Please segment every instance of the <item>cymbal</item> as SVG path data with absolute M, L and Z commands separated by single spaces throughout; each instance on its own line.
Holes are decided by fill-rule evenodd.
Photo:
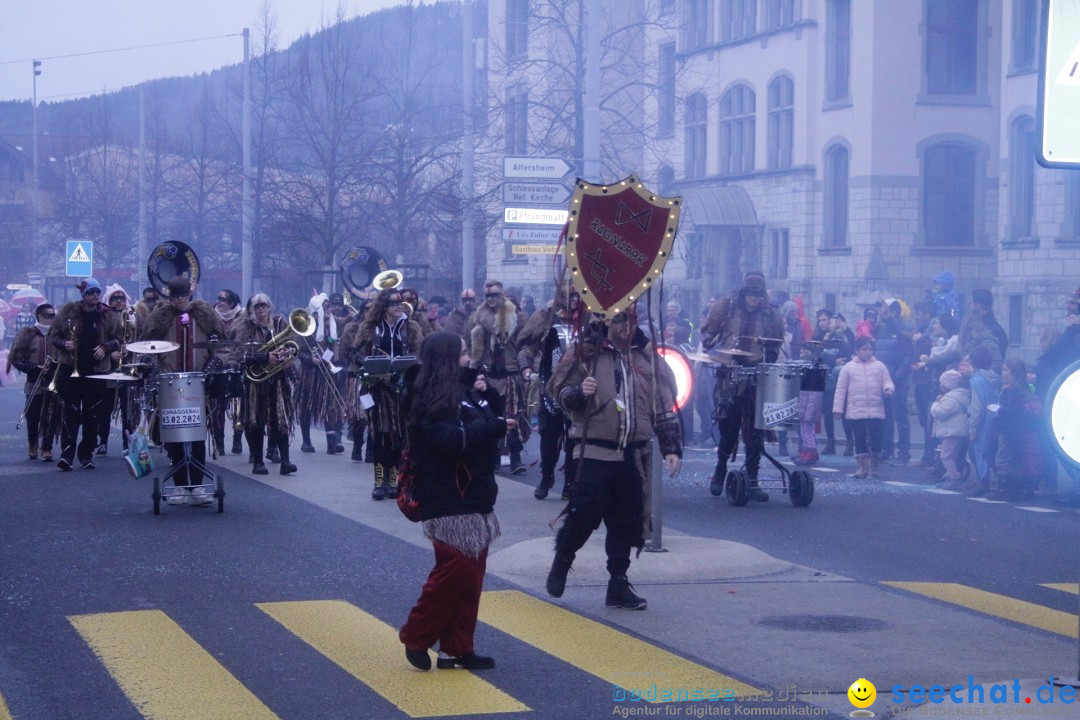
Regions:
M 708 354 L 699 352 L 692 352 L 694 351 L 685 353 L 688 360 L 698 362 L 710 363 L 715 362 L 715 359 L 710 357 Z
M 179 348 L 179 344 L 172 342 L 159 340 L 157 341 L 143 341 L 126 344 L 126 348 L 128 351 L 140 354 L 158 354 L 175 351 Z
M 734 357 L 743 357 L 752 358 L 757 356 L 755 353 L 736 349 L 715 349 L 710 352 L 719 355 L 726 355 Z
M 149 369 L 152 367 L 151 363 L 142 362 L 144 363 L 128 363 L 122 364 L 119 366 L 123 369 Z
M 114 372 L 106 374 L 90 375 L 87 378 L 110 381 L 133 382 L 140 380 L 139 378 L 120 372 Z
M 196 342 L 192 346 L 198 349 L 204 349 L 220 347 L 230 347 L 253 343 L 242 343 L 238 341 L 230 340 L 211 340 Z
M 739 339 L 748 340 L 764 344 L 765 343 L 782 343 L 784 339 L 780 338 L 774 338 L 755 336 L 739 336 Z

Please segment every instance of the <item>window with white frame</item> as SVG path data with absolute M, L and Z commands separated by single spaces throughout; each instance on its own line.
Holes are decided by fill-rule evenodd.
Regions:
M 659 46 L 658 53 L 658 85 L 659 89 L 658 106 L 658 136 L 663 137 L 669 136 L 674 132 L 676 101 L 676 61 L 675 54 L 676 50 L 674 42 Z
M 506 55 L 509 60 L 520 60 L 527 57 L 528 45 L 529 0 L 506 0 Z
M 850 97 L 851 20 L 851 0 L 828 0 L 826 21 L 825 98 L 828 102 L 847 101 Z
M 768 86 L 768 129 L 767 136 L 769 169 L 783 169 L 790 168 L 792 164 L 794 87 L 792 78 L 786 76 L 778 76 Z
M 755 132 L 755 93 L 749 86 L 740 84 L 730 88 L 720 99 L 720 152 L 719 171 L 721 175 L 745 174 L 751 172 L 754 168 Z
M 925 55 L 924 62 L 926 89 L 927 95 L 946 95 L 961 96 L 977 94 L 979 81 L 979 34 L 980 0 L 926 0 L 925 33 Z
M 943 142 L 929 147 L 924 151 L 922 167 L 922 228 L 926 247 L 975 247 L 975 208 L 977 151 L 971 146 L 955 142 Z
M 686 51 L 703 47 L 707 44 L 709 36 L 709 0 L 685 0 L 683 15 L 683 38 Z
M 826 248 L 842 248 L 848 246 L 849 171 L 849 151 L 845 146 L 837 144 L 832 146 L 825 154 L 824 223 L 824 243 Z
M 786 279 L 789 275 L 789 229 L 774 229 L 769 231 L 769 239 L 770 251 L 769 258 L 770 262 L 769 271 L 769 277 L 776 279 Z
M 770 30 L 788 26 L 794 24 L 794 0 L 765 0 L 764 29 Z
M 505 153 L 509 155 L 526 155 L 528 151 L 528 92 L 522 84 L 508 88 L 507 94 L 505 118 L 506 122 Z
M 1010 161 L 1009 192 L 1010 239 L 1017 240 L 1033 237 L 1033 220 L 1035 203 L 1036 155 L 1036 135 L 1035 122 L 1031 117 L 1023 116 L 1014 121 L 1010 128 Z
M 756 30 L 756 0 L 722 0 L 721 11 L 721 29 L 720 36 L 722 41 L 730 41 L 753 35 Z
M 1030 70 L 1037 70 L 1040 18 L 1041 10 L 1039 0 L 1013 0 L 1012 47 L 1012 55 L 1011 62 L 1013 71 Z
M 685 125 L 685 177 L 690 178 L 697 178 L 704 177 L 706 173 L 707 110 L 705 96 L 699 93 L 695 93 L 686 100 Z

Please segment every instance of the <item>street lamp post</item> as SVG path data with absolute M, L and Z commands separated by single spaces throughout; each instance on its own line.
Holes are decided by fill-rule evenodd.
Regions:
M 33 201 L 36 202 L 36 198 L 39 182 L 38 157 L 38 142 L 37 109 L 36 84 L 37 78 L 41 73 L 40 68 L 42 64 L 40 60 L 34 59 L 32 63 L 32 159 L 33 166 L 32 171 L 32 177 L 34 196 Z

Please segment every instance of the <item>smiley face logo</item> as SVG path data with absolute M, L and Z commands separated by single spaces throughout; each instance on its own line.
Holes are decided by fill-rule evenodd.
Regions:
M 862 709 L 867 708 L 873 704 L 876 698 L 876 689 L 874 685 L 864 678 L 860 678 L 851 685 L 848 690 L 848 698 L 852 705 Z

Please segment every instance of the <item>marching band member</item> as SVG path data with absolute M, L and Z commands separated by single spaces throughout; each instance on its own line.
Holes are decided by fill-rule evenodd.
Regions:
M 224 337 L 224 327 L 221 319 L 207 302 L 193 299 L 194 289 L 188 277 L 178 276 L 170 280 L 167 287 L 167 301 L 158 303 L 146 322 L 146 339 L 169 341 L 180 345 L 176 351 L 159 354 L 157 358 L 159 373 L 204 372 L 213 359 L 220 358 L 220 353 L 208 344 L 211 336 Z M 167 503 L 182 504 L 189 501 L 197 505 L 211 504 L 212 500 L 211 492 L 205 488 L 199 487 L 190 490 L 190 498 L 177 494 L 169 496 Z M 202 484 L 203 473 L 195 467 L 181 470 L 174 475 L 176 488 Z M 184 443 L 165 443 L 166 452 L 174 465 L 184 458 Z M 206 441 L 190 442 L 191 457 L 205 466 Z
M 64 404 L 61 438 L 61 457 L 56 466 L 68 472 L 77 458 L 83 469 L 94 469 L 93 454 L 96 448 L 100 413 L 104 412 L 105 386 L 101 380 L 89 379 L 88 375 L 109 373 L 111 369 L 110 353 L 120 349 L 122 328 L 118 315 L 101 302 L 102 287 L 94 277 L 87 277 L 78 286 L 83 298 L 62 306 L 49 330 L 48 338 L 58 355 L 57 388 Z M 82 429 L 82 440 L 78 441 L 80 425 Z
M 350 307 L 344 304 L 343 295 L 336 292 L 330 296 L 330 307 L 339 325 L 340 337 L 334 348 L 333 362 L 345 370 L 337 376 L 343 376 L 343 396 L 346 404 L 345 417 L 348 426 L 347 433 L 353 443 L 351 459 L 356 462 L 362 462 L 364 458 L 363 451 L 366 432 L 366 415 L 363 408 L 359 405 L 360 367 L 363 357 L 356 352 L 360 319 Z
M 294 368 L 287 367 L 279 370 L 262 382 L 247 382 L 241 409 L 247 439 L 252 455 L 254 474 L 265 475 L 268 471 L 263 461 L 264 440 L 268 438 L 269 446 L 278 450 L 281 476 L 295 473 L 298 467 L 290 462 L 289 447 L 291 429 L 294 421 L 293 388 Z M 288 322 L 282 316 L 273 314 L 273 303 L 266 294 L 256 293 L 247 301 L 246 314 L 235 334 L 238 343 L 253 343 L 260 347 L 288 328 Z M 234 349 L 233 359 L 236 364 L 247 364 L 249 374 L 253 369 L 269 371 L 282 364 L 291 364 L 294 358 L 292 350 L 286 347 L 276 348 L 268 351 L 251 353 L 241 344 Z
M 233 340 L 240 322 L 243 317 L 243 309 L 240 305 L 239 295 L 235 291 L 228 289 L 221 289 L 217 294 L 214 310 L 221 319 L 224 327 L 224 336 L 220 340 Z M 225 426 L 227 402 L 219 402 L 215 405 L 212 415 L 214 434 L 214 439 L 219 456 L 224 454 Z M 233 430 L 231 454 L 242 454 L 242 427 L 234 426 Z
M 295 390 L 294 406 L 298 408 L 302 441 L 301 452 L 315 452 L 311 443 L 310 428 L 313 419 L 323 425 L 326 434 L 327 454 L 333 455 L 345 451 L 341 442 L 342 410 L 337 401 L 341 393 L 335 392 L 338 374 L 330 371 L 328 362 L 323 356 L 326 351 L 332 352 L 339 339 L 339 330 L 336 317 L 329 311 L 330 303 L 326 294 L 322 293 L 313 297 L 306 310 L 315 318 L 318 330 L 313 338 L 307 338 L 308 346 L 300 352 L 300 377 Z M 329 383 L 334 383 L 333 389 Z
M 367 411 L 373 445 L 375 479 L 372 500 L 397 497 L 397 468 L 403 443 L 405 426 L 399 386 L 401 379 L 399 374 L 373 377 L 365 385 L 373 404 Z M 401 293 L 395 289 L 383 289 L 368 307 L 364 319 L 358 326 L 355 345 L 358 364 L 367 356 L 383 356 L 394 357 L 417 354 L 423 338 L 420 326 L 405 315 Z
M 122 430 L 123 448 L 127 449 L 127 434 L 133 431 L 137 425 L 138 415 L 131 412 L 128 402 L 128 386 L 123 383 L 117 383 L 118 387 L 110 387 L 111 382 L 106 385 L 105 394 L 105 411 L 100 418 L 99 435 L 99 443 L 96 451 L 96 455 L 106 455 L 113 413 L 119 402 Z M 122 340 L 124 344 L 134 341 L 139 335 L 139 324 L 134 307 L 130 306 L 127 292 L 118 284 L 106 286 L 105 300 L 109 307 L 120 316 L 122 328 Z M 111 353 L 112 370 L 117 371 L 123 360 L 123 348 Z
M 411 309 L 408 313 L 410 319 L 418 323 L 424 337 L 432 333 L 432 328 L 431 323 L 428 317 L 426 304 L 419 298 L 418 291 L 412 288 L 401 288 L 400 291 L 402 297 L 402 301 Z
M 35 324 L 21 329 L 15 337 L 11 352 L 12 366 L 27 375 L 24 391 L 27 401 L 25 420 L 27 424 L 28 456 L 31 460 L 37 459 L 40 445 L 41 459 L 47 463 L 53 460 L 53 443 L 60 426 L 60 409 L 55 393 L 49 392 L 47 387 L 54 371 L 55 353 L 51 351 L 46 337 L 57 313 L 51 304 L 45 303 L 35 307 Z

